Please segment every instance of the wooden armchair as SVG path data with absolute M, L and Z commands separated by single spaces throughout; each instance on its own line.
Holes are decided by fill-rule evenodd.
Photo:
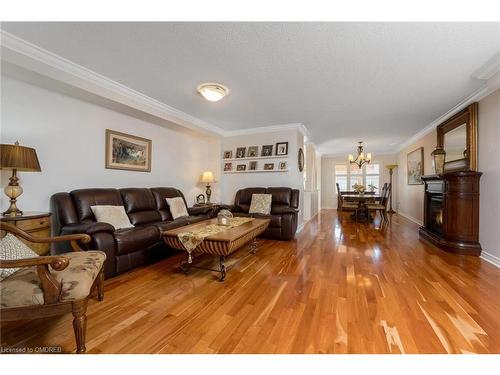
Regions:
M 73 315 L 73 325 L 78 353 L 85 353 L 86 315 L 88 300 L 93 291 L 97 288 L 97 297 L 100 302 L 104 297 L 103 286 L 104 278 L 103 267 L 106 257 L 104 253 L 99 251 L 82 251 L 77 241 L 88 243 L 92 239 L 86 234 L 74 234 L 55 237 L 41 238 L 36 238 L 14 226 L 0 221 L 0 230 L 11 233 L 20 238 L 37 243 L 50 243 L 66 241 L 70 241 L 73 252 L 56 256 L 40 256 L 32 258 L 13 260 L 0 260 L 0 268 L 22 268 L 1 281 L 1 293 L 0 321 L 9 321 L 41 318 L 69 313 Z

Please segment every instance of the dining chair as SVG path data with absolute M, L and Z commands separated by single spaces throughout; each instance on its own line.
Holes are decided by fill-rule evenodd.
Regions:
M 381 217 L 383 221 L 388 221 L 387 212 L 387 205 L 391 187 L 390 184 L 386 186 L 384 185 L 380 201 L 379 203 L 367 203 L 366 205 L 366 209 L 367 209 L 369 213 L 375 211 L 375 212 L 379 212 Z
M 358 221 L 358 217 L 359 203 L 357 202 L 347 202 L 341 194 L 338 195 L 339 204 L 338 208 L 339 214 L 339 218 L 341 218 L 344 211 L 353 212 L 354 212 L 355 216 L 355 221 L 357 222 Z

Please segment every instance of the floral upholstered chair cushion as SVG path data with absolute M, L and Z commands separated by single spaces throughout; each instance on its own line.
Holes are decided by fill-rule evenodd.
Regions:
M 254 213 L 266 215 L 269 215 L 271 211 L 272 195 L 270 194 L 252 194 L 251 205 L 250 203 L 249 214 Z
M 76 300 L 87 297 L 90 293 L 91 288 L 103 265 L 106 258 L 105 253 L 100 251 L 79 251 L 60 255 L 69 259 L 69 264 L 63 271 L 55 271 L 49 266 L 50 271 L 57 281 L 61 283 L 62 291 L 59 300 L 62 302 Z M 1 307 L 5 308 L 45 304 L 44 303 L 43 291 L 36 271 L 36 267 L 23 268 L 4 279 L 0 283 L 0 297 Z
M 0 260 L 15 260 L 38 257 L 38 254 L 32 250 L 24 243 L 16 237 L 10 233 L 7 233 L 5 237 L 0 240 Z M 0 268 L 0 281 L 5 278 L 9 276 L 19 270 L 19 268 Z

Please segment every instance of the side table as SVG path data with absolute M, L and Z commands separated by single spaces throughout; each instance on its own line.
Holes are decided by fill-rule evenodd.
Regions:
M 24 212 L 23 215 L 17 216 L 8 216 L 0 215 L 0 221 L 8 223 L 17 227 L 35 237 L 50 237 L 51 233 L 51 212 Z M 35 252 L 40 255 L 47 255 L 50 251 L 50 243 L 34 243 L 21 239 L 20 240 L 24 242 Z M 1 231 L 0 237 L 5 237 L 5 232 Z

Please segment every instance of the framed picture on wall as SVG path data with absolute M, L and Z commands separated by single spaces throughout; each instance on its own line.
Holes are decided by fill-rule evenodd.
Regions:
M 421 147 L 407 154 L 407 181 L 408 185 L 418 185 L 423 183 L 421 178 L 424 173 L 424 149 L 425 148 Z
M 257 161 L 252 161 L 250 162 L 249 163 L 249 170 L 257 170 Z
M 272 156 L 273 150 L 273 145 L 263 145 L 262 148 L 261 152 L 261 156 L 265 157 L 269 157 Z
M 246 169 L 246 164 L 241 164 L 237 165 L 237 171 L 245 171 Z
M 286 170 L 287 168 L 287 162 L 279 162 L 279 169 L 282 170 Z
M 252 147 L 248 147 L 247 157 L 257 157 L 258 155 L 258 146 L 250 146 Z
M 276 151 L 275 151 L 277 156 L 288 155 L 288 142 L 279 142 L 281 143 L 276 143 Z
M 274 163 L 267 163 L 265 164 L 264 165 L 264 170 L 274 170 Z
M 244 147 L 238 147 L 236 150 L 236 158 L 245 158 L 246 152 L 246 148 Z
M 112 169 L 149 172 L 151 171 L 151 164 L 152 144 L 151 140 L 128 134 L 106 129 L 105 160 L 105 168 Z
M 224 155 L 223 157 L 224 159 L 228 159 L 232 158 L 232 151 L 224 151 Z
M 232 163 L 228 162 L 229 163 L 225 163 L 224 166 L 224 171 L 232 171 Z

